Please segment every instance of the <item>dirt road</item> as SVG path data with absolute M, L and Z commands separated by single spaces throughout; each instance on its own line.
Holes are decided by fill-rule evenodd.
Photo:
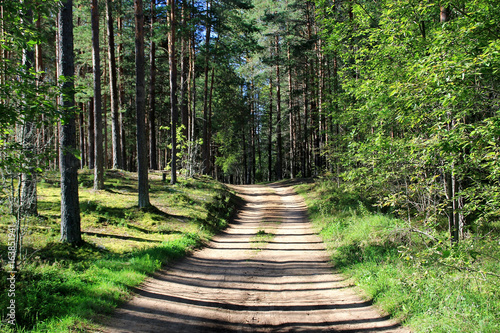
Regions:
M 347 287 L 343 277 L 333 273 L 321 240 L 313 232 L 306 218 L 306 208 L 302 199 L 290 187 L 275 185 L 263 186 L 237 186 L 233 187 L 247 203 L 239 213 L 231 227 L 213 240 L 208 247 L 158 274 L 142 285 L 137 295 L 127 304 L 116 312 L 115 316 L 107 323 L 107 332 L 288 332 L 409 332 L 386 317 L 382 317 L 371 305 L 358 297 L 352 289 Z

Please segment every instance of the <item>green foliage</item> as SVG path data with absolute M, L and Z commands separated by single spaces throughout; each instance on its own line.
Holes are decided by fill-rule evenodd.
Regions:
M 310 217 L 326 243 L 331 254 L 332 260 L 338 270 L 350 277 L 351 281 L 362 288 L 367 297 L 392 315 L 401 320 L 415 332 L 494 332 L 500 330 L 499 321 L 500 298 L 498 294 L 498 286 L 500 282 L 500 250 L 497 237 L 493 236 L 467 240 L 452 246 L 446 240 L 446 233 L 437 233 L 431 229 L 423 231 L 415 230 L 407 222 L 382 214 L 369 211 L 361 205 L 342 206 L 351 198 L 340 199 L 345 191 L 345 184 L 339 187 L 326 179 L 313 184 L 302 185 L 297 189 L 305 198 L 311 213 Z
M 165 264 L 182 257 L 194 248 L 199 246 L 226 224 L 235 203 L 223 185 L 205 177 L 198 179 L 180 179 L 176 186 L 167 186 L 162 182 L 160 173 L 150 175 L 151 199 L 156 206 L 143 211 L 136 207 L 136 181 L 132 178 L 136 175 L 115 170 L 108 170 L 105 184 L 107 190 L 92 192 L 92 170 L 85 170 L 79 175 L 83 237 L 86 243 L 79 248 L 58 242 L 59 231 L 60 197 L 56 173 L 48 173 L 39 185 L 39 209 L 41 216 L 35 225 L 31 225 L 26 242 L 27 256 L 16 278 L 17 331 L 36 332 L 65 332 L 79 329 L 87 331 L 96 327 L 95 321 L 103 314 L 109 314 L 129 297 L 134 287 Z M 0 253 L 7 253 L 6 236 L 3 232 L 0 236 Z M 0 289 L 6 290 L 6 271 L 0 270 Z M 0 297 L 0 308 L 6 309 L 8 299 L 6 293 Z M 2 214 L 0 228 L 4 230 L 9 223 Z M 4 317 L 5 310 L 0 310 L 0 316 Z
M 316 1 L 318 14 L 322 24 L 326 51 L 338 62 L 338 76 L 333 78 L 335 84 L 327 103 L 331 119 L 341 130 L 340 135 L 332 136 L 327 155 L 336 172 L 335 176 L 355 186 L 359 193 L 365 193 L 383 209 L 392 211 L 420 226 L 431 226 L 441 230 L 447 228 L 447 215 L 456 214 L 460 216 L 461 237 L 465 238 L 469 233 L 497 231 L 499 188 L 496 179 L 498 146 L 492 138 L 498 134 L 498 111 L 499 91 L 498 32 L 500 8 L 489 1 L 450 1 L 445 4 L 432 1 L 409 2 L 387 0 L 380 2 L 363 1 L 354 3 L 346 2 L 334 5 L 324 1 Z M 440 23 L 440 12 L 446 9 L 449 19 Z

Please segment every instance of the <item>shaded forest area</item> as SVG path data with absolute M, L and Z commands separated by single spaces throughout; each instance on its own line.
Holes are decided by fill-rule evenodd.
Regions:
M 498 237 L 500 200 L 499 135 L 500 3 L 487 0 L 463 1 L 368 1 L 168 0 L 141 0 L 43 1 L 1 1 L 0 136 L 2 195 L 16 219 L 36 214 L 36 183 L 46 170 L 61 169 L 62 211 L 62 241 L 80 243 L 77 169 L 94 169 L 94 189 L 103 189 L 105 168 L 138 172 L 139 207 L 149 206 L 147 169 L 168 171 L 173 185 L 179 176 L 208 175 L 223 182 L 248 183 L 324 175 L 329 182 L 347 193 L 354 193 L 371 207 L 399 215 L 432 239 L 427 230 L 446 230 L 453 244 L 472 235 Z

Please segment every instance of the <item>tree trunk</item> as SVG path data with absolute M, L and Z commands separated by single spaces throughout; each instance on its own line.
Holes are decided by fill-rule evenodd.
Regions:
M 207 174 L 214 176 L 215 155 L 212 149 L 211 143 L 212 143 L 212 115 L 213 95 L 214 85 L 215 69 L 213 66 L 211 74 L 211 79 L 209 91 L 209 95 L 208 118 L 208 146 L 210 159 L 209 168 Z M 219 38 L 218 40 L 218 36 L 215 43 L 215 49 L 214 53 L 216 55 Z
M 178 118 L 177 99 L 177 74 L 176 53 L 175 45 L 176 39 L 175 32 L 176 28 L 175 7 L 176 5 L 175 0 L 169 0 L 170 10 L 170 29 L 171 27 L 170 40 L 169 64 L 170 72 L 170 90 L 171 112 L 171 125 L 172 147 L 171 170 L 171 185 L 176 184 L 177 180 L 176 174 L 177 170 L 176 166 L 177 162 L 177 122 Z
M 94 122 L 94 98 L 90 98 L 87 105 L 88 113 L 88 165 L 89 169 L 94 169 L 95 165 L 95 142 L 94 127 L 95 129 Z
M 252 154 L 251 158 L 252 170 L 251 183 L 255 183 L 256 175 L 256 125 L 255 104 L 254 97 L 255 99 L 254 83 L 252 78 L 250 89 L 251 98 L 250 101 L 251 127 L 250 125 L 251 135 L 251 154 Z
M 81 110 L 79 114 L 79 128 L 80 138 L 79 136 L 80 142 L 80 153 L 81 157 L 80 164 L 80 168 L 84 168 L 85 167 L 87 158 L 86 157 L 86 152 L 85 131 L 85 103 L 80 103 L 80 110 Z
M 156 44 L 154 41 L 154 24 L 156 20 L 156 0 L 151 0 L 151 23 L 150 32 L 151 36 L 150 63 L 150 101 L 149 118 L 148 116 L 149 124 L 149 142 L 150 152 L 149 150 L 150 158 L 150 168 L 154 170 L 158 169 L 157 149 L 156 126 L 156 97 L 155 93 L 156 85 Z
M 119 64 L 118 73 L 120 78 L 119 83 L 119 106 L 121 110 L 119 114 L 120 134 L 120 141 L 121 152 L 120 152 L 122 164 L 123 169 L 130 171 L 132 170 L 128 167 L 127 158 L 127 150 L 125 130 L 124 117 L 123 108 L 125 104 L 124 74 L 124 66 L 123 43 L 121 38 L 117 48 Z M 121 5 L 121 0 L 119 0 L 120 6 L 120 11 L 118 19 L 118 30 L 120 38 L 123 34 L 123 19 Z
M 99 23 L 98 0 L 92 0 L 91 9 L 92 41 L 93 78 L 94 102 L 94 123 L 95 127 L 94 131 L 95 139 L 95 157 L 94 180 L 94 190 L 99 190 L 104 188 L 104 166 L 103 143 L 103 135 L 101 89 L 100 55 L 99 46 Z
M 272 181 L 273 177 L 272 176 L 272 133 L 273 123 L 272 119 L 273 107 L 273 87 L 272 78 L 270 77 L 269 87 L 270 95 L 269 103 L 268 128 L 268 181 Z
M 29 115 L 29 110 L 25 110 L 27 111 L 24 116 L 24 123 L 22 127 L 22 139 L 21 143 L 25 154 L 26 161 L 23 173 L 21 177 L 22 181 L 21 188 L 21 215 L 37 215 L 37 189 L 34 159 L 36 152 L 36 128 L 33 116 Z M 29 73 L 34 66 L 35 60 L 35 55 L 33 49 L 23 49 L 23 65 L 25 66 L 26 76 L 30 82 L 32 77 Z M 26 23 L 30 26 L 33 22 L 33 11 L 28 7 L 25 17 Z M 34 83 L 34 81 L 29 83 Z
M 189 69 L 188 67 L 189 63 L 188 52 L 188 38 L 185 37 L 187 36 L 184 32 L 181 39 L 181 81 L 180 102 L 181 116 L 183 128 L 183 132 L 182 133 L 185 140 L 189 139 L 188 138 L 189 125 L 188 124 L 188 97 L 187 93 L 188 87 L 188 73 Z M 186 1 L 183 1 L 182 4 L 182 23 L 181 21 L 182 30 L 186 32 L 187 26 L 186 20 L 187 14 L 187 8 Z
M 295 168 L 295 145 L 294 132 L 293 101 L 293 97 L 292 74 L 292 69 L 290 61 L 291 57 L 290 52 L 290 46 L 288 46 L 287 51 L 287 56 L 289 64 L 288 67 L 288 86 L 289 94 L 288 98 L 289 98 L 288 102 L 289 116 L 289 126 L 290 148 L 290 178 L 294 178 L 296 173 Z
M 82 243 L 80 224 L 80 213 L 78 191 L 78 172 L 79 161 L 73 153 L 77 149 L 76 140 L 76 130 L 74 108 L 74 66 L 73 43 L 73 16 L 72 12 L 73 0 L 63 0 L 58 14 L 59 58 L 59 77 L 63 76 L 65 78 L 61 84 L 62 93 L 60 99 L 63 122 L 61 126 L 60 141 L 60 161 L 61 183 L 61 241 L 76 245 Z
M 303 125 L 303 146 L 302 173 L 303 177 L 308 177 L 310 168 L 309 167 L 309 141 L 308 118 L 309 120 L 308 113 L 308 90 L 307 68 L 306 64 L 305 76 L 306 75 L 304 84 L 303 97 L 303 109 L 304 113 L 303 118 L 304 118 Z
M 211 1 L 207 0 L 207 8 L 205 45 L 206 51 L 204 73 L 205 77 L 204 88 L 204 95 L 203 118 L 203 141 L 202 154 L 204 169 L 203 174 L 209 174 L 210 168 L 210 143 L 208 137 L 208 93 L 209 71 L 209 57 L 210 53 L 209 50 L 210 42 L 211 26 L 209 14 L 210 6 Z
M 275 47 L 276 55 L 275 53 L 276 61 L 276 92 L 277 114 L 276 116 L 277 126 L 276 132 L 277 136 L 277 150 L 276 171 L 276 175 L 278 180 L 282 179 L 283 158 L 282 157 L 282 135 L 281 130 L 282 132 L 281 119 L 281 91 L 279 59 L 280 54 L 279 43 L 279 35 L 275 35 Z
M 112 126 L 112 141 L 113 163 L 113 169 L 123 169 L 121 150 L 120 132 L 119 109 L 119 102 L 117 84 L 117 75 L 115 51 L 114 27 L 113 22 L 112 5 L 111 0 L 106 0 L 107 27 L 108 41 L 109 74 L 111 104 Z
M 137 136 L 137 160 L 138 182 L 138 204 L 139 208 L 144 208 L 150 206 L 149 196 L 148 173 L 148 157 L 146 137 L 145 110 L 145 79 L 144 31 L 143 0 L 134 0 L 135 26 L 135 48 L 136 94 L 136 98 Z

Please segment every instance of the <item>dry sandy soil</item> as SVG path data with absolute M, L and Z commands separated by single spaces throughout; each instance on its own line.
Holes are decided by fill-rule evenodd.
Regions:
M 232 186 L 246 202 L 230 227 L 217 237 L 205 248 L 149 279 L 139 288 L 135 297 L 117 312 L 106 324 L 106 332 L 317 332 L 410 332 L 387 317 L 382 316 L 367 302 L 361 299 L 347 284 L 343 276 L 334 273 L 320 239 L 312 230 L 306 216 L 306 207 L 302 198 L 295 193 L 292 188 L 284 185 L 254 186 Z

